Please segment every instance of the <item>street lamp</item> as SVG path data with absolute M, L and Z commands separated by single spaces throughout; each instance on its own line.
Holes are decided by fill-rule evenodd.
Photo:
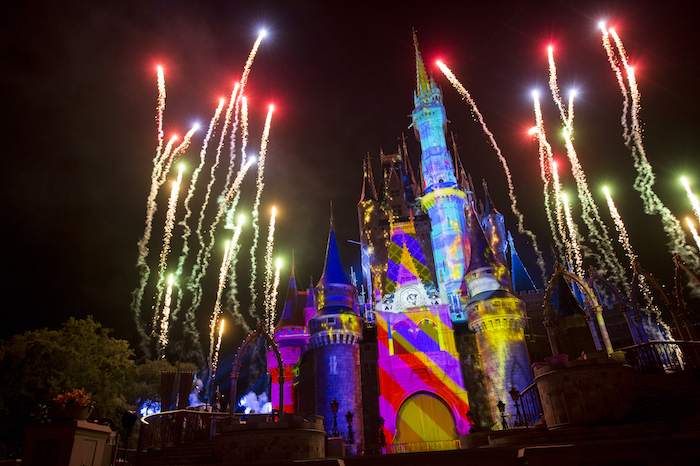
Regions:
M 339 430 L 338 432 L 337 418 L 337 414 L 339 406 L 339 402 L 335 398 L 330 402 L 330 406 L 333 413 L 333 429 L 331 433 L 332 437 L 339 437 L 340 435 Z
M 353 414 L 350 410 L 346 415 L 346 419 L 348 424 L 348 435 L 346 443 L 350 445 L 354 444 L 354 433 L 352 425 L 353 418 Z
M 506 404 L 499 400 L 497 404 L 497 407 L 501 415 L 502 427 L 505 431 L 508 427 L 506 421 L 505 408 Z
M 469 424 L 469 433 L 475 432 L 476 429 L 476 425 L 473 420 L 473 414 L 469 410 L 466 414 L 467 419 Z
M 519 405 L 518 401 L 520 397 L 519 391 L 513 386 L 509 392 L 515 404 L 516 410 L 516 419 L 513 427 L 517 427 L 525 425 L 524 419 L 519 409 Z
M 382 417 L 379 418 L 380 424 L 379 430 L 378 435 L 379 433 L 380 453 L 381 453 L 386 444 L 386 436 L 384 431 L 384 427 L 385 421 Z

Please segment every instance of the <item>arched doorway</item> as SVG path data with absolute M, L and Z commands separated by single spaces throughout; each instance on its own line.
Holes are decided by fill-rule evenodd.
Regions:
M 455 420 L 451 410 L 444 400 L 434 394 L 425 392 L 419 392 L 408 398 L 402 405 L 398 412 L 397 421 L 397 432 L 393 442 L 403 444 L 433 442 L 456 440 L 459 438 L 456 429 Z

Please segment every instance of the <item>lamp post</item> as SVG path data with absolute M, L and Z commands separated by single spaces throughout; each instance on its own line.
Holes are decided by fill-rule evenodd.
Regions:
M 497 407 L 501 415 L 502 427 L 504 431 L 508 428 L 506 420 L 505 409 L 506 404 L 499 400 L 497 404 Z
M 330 402 L 330 406 L 333 413 L 333 428 L 331 434 L 334 437 L 339 437 L 340 435 L 339 430 L 338 432 L 337 418 L 337 414 L 339 406 L 339 402 L 335 398 Z
M 473 420 L 473 415 L 470 410 L 466 414 L 467 419 L 469 424 L 469 432 L 467 433 L 471 433 L 476 431 L 476 425 Z
M 514 423 L 514 427 L 519 427 L 525 425 L 524 419 L 519 409 L 519 405 L 518 401 L 520 397 L 519 391 L 513 386 L 509 392 L 510 395 L 515 404 L 516 410 L 516 419 Z
M 384 431 L 384 427 L 385 421 L 382 417 L 379 418 L 380 424 L 379 430 L 378 434 L 379 434 L 380 452 L 381 454 L 386 444 L 386 436 Z
M 355 439 L 354 438 L 354 433 L 352 425 L 353 418 L 353 414 L 350 410 L 346 415 L 346 419 L 348 424 L 348 434 L 347 438 L 346 443 L 350 445 L 354 444 Z

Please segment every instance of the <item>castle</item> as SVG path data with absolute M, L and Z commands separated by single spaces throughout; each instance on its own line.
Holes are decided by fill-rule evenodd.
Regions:
M 271 400 L 279 400 L 279 390 L 284 390 L 284 412 L 323 415 L 327 434 L 334 437 L 337 430 L 346 438 L 351 418 L 355 445 L 390 444 L 428 445 L 432 442 L 453 441 L 475 429 L 500 429 L 502 414 L 515 416 L 515 407 L 509 402 L 509 389 L 523 390 L 533 382 L 524 333 L 526 322 L 526 305 L 517 295 L 525 283 L 534 288 L 512 246 L 508 255 L 508 239 L 503 217 L 495 208 L 484 183 L 485 195 L 482 207 L 478 206 L 473 186 L 458 157 L 446 148 L 446 115 L 441 92 L 426 70 L 414 35 L 417 84 L 414 96 L 413 127 L 422 149 L 419 173 L 413 171 L 404 146 L 397 154 L 381 155 L 382 193 L 377 192 L 369 159 L 364 163 L 364 181 L 358 208 L 361 241 L 363 282 L 358 289 L 343 268 L 331 220 L 324 271 L 314 290 L 298 290 L 293 267 L 285 303 L 274 337 L 284 363 L 284 386 L 273 382 Z M 273 381 L 279 380 L 277 357 L 270 350 L 268 367 Z M 498 410 L 499 401 L 506 403 L 505 414 Z

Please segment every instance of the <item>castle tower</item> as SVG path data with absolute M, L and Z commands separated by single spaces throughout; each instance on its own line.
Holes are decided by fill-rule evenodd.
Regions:
M 376 334 L 378 350 L 379 414 L 384 420 L 387 443 L 407 443 L 428 445 L 429 442 L 443 442 L 447 445 L 469 430 L 466 414 L 469 410 L 458 353 L 456 347 L 449 306 L 441 301 L 426 264 L 426 259 L 412 222 L 394 222 L 391 231 L 391 242 L 383 300 L 376 308 Z
M 447 149 L 445 136 L 446 116 L 441 94 L 433 79 L 428 77 L 418 46 L 417 40 L 414 32 L 414 42 L 416 58 L 417 86 L 414 96 L 415 109 L 412 114 L 413 126 L 422 148 L 422 172 L 424 192 L 421 203 L 424 211 L 428 213 L 432 225 L 431 238 L 438 285 L 442 296 L 446 296 L 449 301 L 453 321 L 465 321 L 466 317 L 463 311 L 460 300 L 462 282 L 466 268 L 466 260 L 469 256 L 469 243 L 466 237 L 466 227 L 465 210 L 467 195 L 458 187 L 451 155 Z
M 491 248 L 495 255 L 497 260 L 503 265 L 508 265 L 506 254 L 508 247 L 504 216 L 496 209 L 492 199 L 491 199 L 486 181 L 482 179 L 482 184 L 485 196 L 484 211 L 481 220 L 481 226 Z M 508 283 L 510 291 L 513 292 L 512 281 L 507 269 L 506 269 Z
M 305 305 L 307 298 L 307 291 L 297 291 L 294 264 L 292 264 L 291 275 L 284 306 L 280 320 L 275 329 L 274 338 L 283 361 L 284 381 L 284 413 L 298 413 L 298 398 L 295 392 L 293 376 L 293 369 L 301 355 L 305 351 L 308 341 L 308 334 L 306 330 Z M 274 409 L 279 409 L 279 365 L 274 352 L 271 348 L 267 353 L 268 361 L 268 370 L 271 376 L 271 401 Z
M 509 291 L 508 275 L 506 267 L 496 258 L 485 236 L 474 208 L 470 205 L 470 231 L 471 252 L 470 263 L 465 278 L 468 286 L 470 298 L 467 308 L 469 329 L 475 332 L 480 367 L 484 382 L 485 398 L 482 393 L 478 398 L 488 400 L 492 424 L 499 425 L 500 413 L 496 405 L 500 399 L 506 404 L 506 412 L 513 420 L 517 412 L 508 392 L 513 387 L 521 391 L 532 383 L 529 358 L 524 335 L 525 319 L 526 315 L 524 303 Z M 482 425 L 489 420 L 481 419 Z
M 315 390 L 315 414 L 324 416 L 324 428 L 330 437 L 333 429 L 333 414 L 330 404 L 334 399 L 339 403 L 338 420 L 338 429 L 343 437 L 347 436 L 348 428 L 345 416 L 348 411 L 353 413 L 353 429 L 355 433 L 355 445 L 364 443 L 363 415 L 361 395 L 361 378 L 359 348 L 359 341 L 362 336 L 363 320 L 353 309 L 357 291 L 348 278 L 343 268 L 335 236 L 334 228 L 331 223 L 323 274 L 316 287 L 316 301 L 319 311 L 308 323 L 309 331 L 309 351 L 313 351 Z

